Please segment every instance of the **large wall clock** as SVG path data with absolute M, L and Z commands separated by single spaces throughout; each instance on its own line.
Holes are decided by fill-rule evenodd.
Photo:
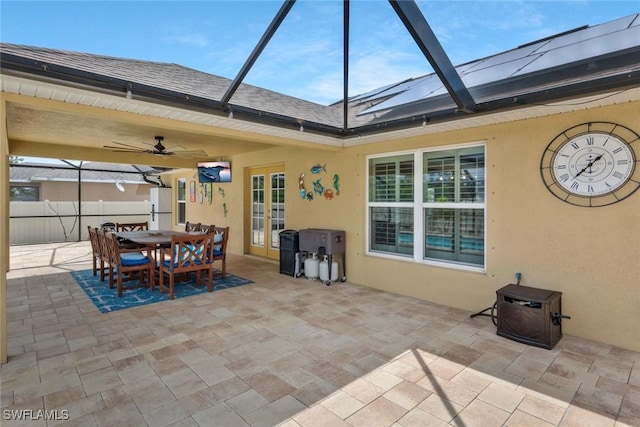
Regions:
M 574 126 L 560 133 L 548 144 L 541 159 L 540 170 L 543 182 L 550 192 L 563 201 L 577 206 L 594 207 L 606 206 L 624 200 L 640 188 L 640 167 L 637 168 L 640 137 L 636 132 L 622 125 L 606 122 L 591 122 Z

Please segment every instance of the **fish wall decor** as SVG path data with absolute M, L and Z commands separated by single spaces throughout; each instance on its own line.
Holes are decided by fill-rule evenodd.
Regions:
M 303 171 L 298 178 L 298 186 L 301 199 L 311 201 L 313 200 L 315 195 L 323 197 L 327 200 L 332 200 L 336 196 L 340 196 L 340 178 L 338 174 L 334 174 L 332 180 L 332 188 L 325 188 L 321 181 L 321 177 L 312 181 L 313 186 L 313 190 L 306 190 L 304 179 L 306 174 Z M 327 173 L 326 164 L 317 163 L 308 170 L 314 175 L 318 175 L 322 173 Z
M 324 165 L 320 165 L 319 163 L 313 166 L 312 166 L 310 170 L 312 174 L 318 174 L 324 171 L 325 173 L 326 171 L 326 162 Z

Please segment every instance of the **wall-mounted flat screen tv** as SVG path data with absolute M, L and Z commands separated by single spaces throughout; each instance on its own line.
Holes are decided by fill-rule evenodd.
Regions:
M 198 177 L 200 183 L 220 183 L 231 182 L 231 169 L 230 162 L 226 161 L 219 162 L 208 162 L 198 163 Z

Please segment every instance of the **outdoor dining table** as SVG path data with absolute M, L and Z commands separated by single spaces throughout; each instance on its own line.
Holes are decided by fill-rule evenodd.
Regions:
M 171 244 L 172 236 L 177 235 L 185 235 L 190 233 L 184 231 L 164 230 L 139 230 L 135 231 L 124 231 L 114 232 L 116 237 L 127 240 L 150 247 L 156 247 Z
M 135 231 L 119 231 L 114 233 L 117 238 L 130 241 L 142 245 L 144 245 L 147 250 L 148 255 L 153 258 L 154 265 L 157 267 L 157 250 L 161 247 L 170 245 L 173 235 L 181 235 L 192 234 L 184 231 L 164 230 L 137 230 Z

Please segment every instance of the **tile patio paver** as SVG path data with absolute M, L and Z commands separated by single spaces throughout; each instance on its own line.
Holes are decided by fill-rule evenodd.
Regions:
M 71 277 L 68 270 L 91 268 L 88 242 L 11 247 L 7 293 L 9 362 L 1 366 L 1 410 L 69 410 L 69 420 L 23 422 L 2 418 L 2 426 L 32 425 L 101 426 L 111 425 L 160 426 L 274 426 L 300 427 L 329 425 L 434 426 L 589 426 L 640 425 L 640 353 L 566 335 L 553 350 L 540 349 L 498 337 L 489 318 L 468 318 L 471 313 L 346 282 L 327 287 L 311 281 L 278 274 L 277 263 L 248 257 L 229 255 L 228 270 L 256 282 L 250 285 L 101 315 Z M 31 256 L 39 252 L 50 256 Z

